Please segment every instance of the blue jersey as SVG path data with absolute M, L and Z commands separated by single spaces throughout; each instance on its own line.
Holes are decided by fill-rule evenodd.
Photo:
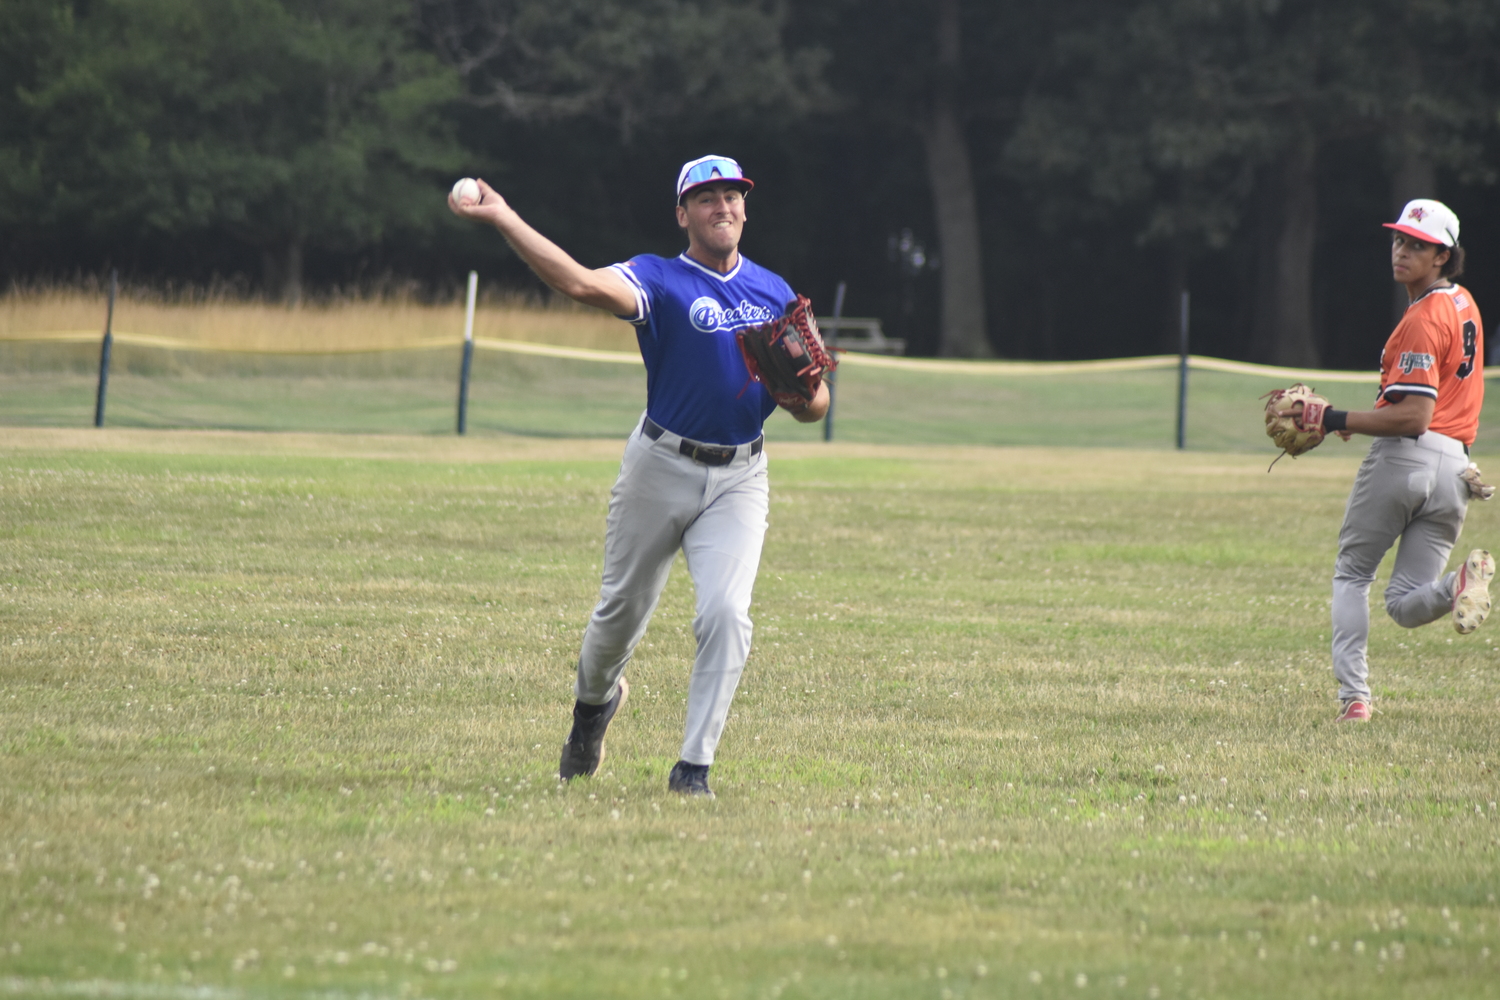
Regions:
M 703 442 L 733 445 L 748 443 L 761 435 L 763 422 L 777 404 L 761 384 L 751 381 L 734 333 L 779 317 L 797 296 L 782 278 L 740 256 L 736 267 L 727 274 L 718 273 L 682 255 L 672 259 L 646 254 L 613 266 L 636 295 L 636 313 L 622 317 L 636 326 L 639 345 L 647 370 L 648 416 L 661 426 L 685 438 Z

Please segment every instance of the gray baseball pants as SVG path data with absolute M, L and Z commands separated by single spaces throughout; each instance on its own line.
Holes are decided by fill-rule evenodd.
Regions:
M 677 551 L 683 550 L 696 592 L 696 615 L 692 625 L 698 648 L 689 683 L 685 737 L 680 757 L 691 764 L 711 764 L 751 645 L 752 623 L 748 613 L 768 519 L 767 455 L 741 445 L 729 465 L 704 465 L 678 451 L 682 439 L 668 430 L 654 441 L 638 426 L 629 439 L 608 509 L 601 596 L 586 629 L 578 664 L 576 698 L 587 704 L 603 704 L 615 695 L 616 686 L 657 605 Z
M 1408 437 L 1377 437 L 1360 467 L 1348 503 L 1340 535 L 1332 593 L 1332 656 L 1334 673 L 1340 685 L 1340 699 L 1369 699 L 1367 645 L 1370 623 L 1368 593 L 1381 560 L 1398 538 L 1400 543 L 1384 598 L 1388 614 L 1400 626 L 1411 629 L 1434 621 L 1451 612 L 1452 588 L 1456 573 L 1443 573 L 1467 514 L 1468 489 L 1459 476 L 1469 462 L 1462 442 L 1430 431 L 1415 439 Z

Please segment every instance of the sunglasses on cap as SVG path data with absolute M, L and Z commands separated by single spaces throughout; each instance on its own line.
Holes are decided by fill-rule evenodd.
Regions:
M 745 177 L 739 164 L 734 159 L 718 156 L 708 156 L 686 163 L 680 171 L 676 191 L 679 200 L 694 188 L 705 184 L 719 182 L 731 182 L 742 186 L 747 191 L 754 187 L 754 182 Z

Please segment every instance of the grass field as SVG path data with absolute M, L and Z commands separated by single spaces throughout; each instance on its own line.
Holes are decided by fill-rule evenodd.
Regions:
M 1265 475 L 1263 455 L 781 443 L 772 448 L 772 524 L 755 598 L 756 643 L 713 775 L 716 802 L 680 801 L 663 788 L 679 742 L 690 642 L 691 590 L 680 566 L 632 668 L 633 698 L 614 726 L 603 774 L 559 789 L 552 778 L 568 718 L 573 655 L 596 591 L 604 506 L 620 442 L 7 428 L 0 452 L 0 993 L 19 996 L 220 997 L 1000 998 L 1007 997 L 1476 997 L 1496 995 L 1498 653 L 1486 629 L 1462 638 L 1441 624 L 1408 633 L 1377 614 L 1372 643 L 1375 723 L 1338 729 L 1327 652 L 1327 593 L 1336 528 L 1358 453 L 1327 449 Z M 1500 543 L 1500 505 L 1475 506 L 1461 544 Z

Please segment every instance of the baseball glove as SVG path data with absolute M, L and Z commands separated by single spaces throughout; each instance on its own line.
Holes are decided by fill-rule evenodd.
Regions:
M 1471 462 L 1464 471 L 1460 473 L 1460 478 L 1464 481 L 1470 498 L 1483 501 L 1491 499 L 1496 491 L 1496 487 L 1482 483 L 1482 474 L 1476 464 Z
M 740 331 L 736 335 L 751 379 L 765 385 L 777 404 L 794 412 L 801 411 L 816 397 L 824 375 L 835 370 L 837 362 L 824 345 L 807 298 L 799 295 L 795 302 L 789 303 L 783 316 L 773 321 Z
M 1274 391 L 1261 398 L 1266 398 L 1265 417 L 1266 433 L 1283 452 L 1295 458 L 1320 444 L 1326 435 L 1323 425 L 1324 412 L 1330 407 L 1327 400 L 1302 383 L 1296 383 L 1287 389 Z

